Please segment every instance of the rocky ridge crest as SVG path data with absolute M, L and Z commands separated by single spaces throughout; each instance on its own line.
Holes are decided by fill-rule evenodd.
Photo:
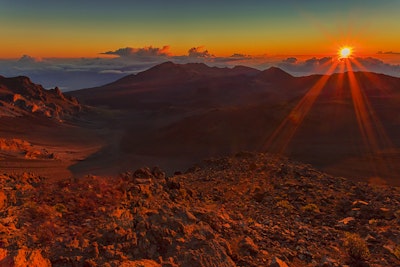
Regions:
M 46 90 L 40 85 L 35 84 L 27 77 L 22 76 L 11 78 L 7 78 L 0 76 L 0 116 L 6 116 L 11 117 L 27 115 L 36 115 L 58 119 L 58 120 L 67 118 L 81 111 L 82 107 L 75 97 L 67 96 L 62 93 L 58 87 L 50 90 Z

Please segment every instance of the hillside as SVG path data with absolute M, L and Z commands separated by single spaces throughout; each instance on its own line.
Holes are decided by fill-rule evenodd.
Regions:
M 40 115 L 46 117 L 60 119 L 73 116 L 81 111 L 82 107 L 79 103 L 76 98 L 66 96 L 57 88 L 49 90 L 44 89 L 42 86 L 32 83 L 28 77 L 20 76 L 19 77 L 7 78 L 0 76 L 0 117 L 9 116 L 13 117 L 17 116 L 32 115 Z
M 19 77 L 7 78 L 0 76 L 0 167 L 1 173 L 13 173 L 34 172 L 38 175 L 62 177 L 68 177 L 72 175 L 68 168 L 72 165 L 98 150 L 102 145 L 98 135 L 98 129 L 93 130 L 91 124 L 92 112 L 90 108 L 80 104 L 76 98 L 64 95 L 58 88 L 48 90 L 39 85 L 34 83 L 27 77 Z
M 222 266 L 398 266 L 400 262 L 400 188 L 374 186 L 324 174 L 309 166 L 266 154 L 241 153 L 232 157 L 207 160 L 183 173 L 168 177 L 158 168 L 144 168 L 115 177 L 88 176 L 81 179 L 68 179 L 62 180 L 46 179 L 30 174 L 1 177 L 0 204 L 0 266 Z

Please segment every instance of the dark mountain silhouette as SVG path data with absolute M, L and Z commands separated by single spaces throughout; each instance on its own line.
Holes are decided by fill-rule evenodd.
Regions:
M 248 87 L 248 78 L 253 76 L 261 71 L 245 67 L 225 68 L 210 67 L 201 63 L 192 63 L 181 65 L 170 62 L 166 62 L 141 73 L 127 76 L 115 82 L 102 87 L 74 91 L 68 93 L 77 97 L 86 104 L 93 105 L 105 105 L 110 107 L 119 109 L 140 108 L 147 105 L 161 105 L 164 103 L 179 105 L 201 106 L 209 99 L 214 99 L 208 104 L 212 105 L 216 102 L 229 103 L 231 100 L 235 102 L 243 96 L 244 87 Z M 220 88 L 231 88 L 229 92 Z
M 400 146 L 400 117 L 392 115 L 400 112 L 400 79 L 386 75 L 366 72 L 351 72 L 328 75 L 314 75 L 303 77 L 294 77 L 276 67 L 261 71 L 245 67 L 225 68 L 208 67 L 204 64 L 187 64 L 181 65 L 167 62 L 135 75 L 131 75 L 99 88 L 93 88 L 69 92 L 85 103 L 98 106 L 106 106 L 132 114 L 119 121 L 122 131 L 120 146 L 123 152 L 164 158 L 171 154 L 189 161 L 198 160 L 206 156 L 223 155 L 243 150 L 278 152 L 315 165 L 338 175 L 347 175 L 360 179 L 369 179 L 373 177 L 384 177 L 395 183 L 400 180 L 400 169 L 396 165 L 371 167 L 370 161 L 378 162 L 377 158 L 383 158 L 382 162 L 394 162 L 399 159 L 398 147 Z
M 293 78 L 293 76 L 280 69 L 276 67 L 270 67 L 270 68 L 265 70 L 258 74 L 256 78 L 267 82 L 281 82 L 287 80 L 289 80 Z

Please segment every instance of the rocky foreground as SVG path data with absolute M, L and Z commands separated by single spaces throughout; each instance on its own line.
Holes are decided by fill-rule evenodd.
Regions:
M 145 168 L 125 173 L 113 178 L 89 176 L 82 179 L 58 180 L 40 177 L 30 174 L 16 176 L 0 175 L 0 266 L 225 266 L 400 266 L 400 189 L 354 182 L 322 173 L 310 167 L 265 154 L 240 153 L 233 157 L 209 160 L 183 173 L 168 177 L 158 168 L 151 169 Z

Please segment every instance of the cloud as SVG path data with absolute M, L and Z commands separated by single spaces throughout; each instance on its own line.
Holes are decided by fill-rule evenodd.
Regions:
M 170 46 L 166 45 L 161 48 L 149 46 L 148 47 L 138 48 L 127 47 L 118 49 L 114 51 L 110 51 L 100 53 L 102 54 L 109 55 L 116 55 L 122 58 L 137 57 L 135 58 L 158 57 L 165 57 L 169 56 L 169 50 Z
M 311 58 L 301 61 L 294 57 L 285 59 L 278 63 L 277 66 L 292 74 L 297 76 L 315 74 L 328 74 L 329 71 L 334 72 L 339 72 L 341 69 L 339 64 L 335 70 L 329 70 L 336 59 L 331 57 L 316 58 L 316 57 Z M 385 74 L 400 77 L 400 65 L 395 65 L 386 63 L 379 59 L 370 57 L 364 58 L 358 57 L 354 58 L 350 61 L 353 71 L 367 71 L 381 73 Z
M 124 74 L 124 72 L 120 70 L 103 70 L 98 73 L 105 74 Z
M 208 50 L 204 50 L 204 46 L 201 46 L 197 47 L 193 47 L 188 50 L 188 56 L 192 58 L 206 58 L 215 57 L 209 53 Z
M 319 58 L 313 57 L 313 58 L 306 60 L 305 63 L 306 66 L 314 66 L 316 67 L 321 66 L 327 63 L 332 61 L 332 57 L 327 57 Z
M 396 55 L 400 55 L 400 52 L 386 51 L 378 51 L 377 54 L 383 54 Z
M 229 57 L 234 58 L 247 58 L 251 56 L 247 55 L 238 53 L 235 53 L 233 54 Z
M 34 82 L 42 84 L 46 88 L 52 88 L 56 86 L 69 90 L 93 87 L 112 82 L 129 74 L 134 74 L 166 61 L 171 61 L 178 64 L 193 63 L 205 63 L 210 66 L 225 67 L 232 67 L 238 65 L 243 65 L 263 70 L 273 66 L 279 67 L 295 76 L 303 76 L 313 74 L 327 74 L 332 62 L 338 59 L 332 57 L 312 58 L 280 57 L 268 57 L 264 55 L 257 56 L 235 53 L 229 56 L 215 56 L 203 46 L 191 47 L 186 55 L 172 55 L 169 51 L 169 46 L 159 47 L 148 46 L 141 48 L 134 48 L 126 47 L 101 53 L 107 55 L 116 55 L 112 57 L 84 58 L 46 58 L 40 59 L 25 55 L 18 59 L 0 59 L 0 75 L 8 77 L 23 75 L 30 77 Z M 366 70 L 400 77 L 400 65 L 389 64 L 379 59 L 370 57 L 371 58 L 354 58 L 365 68 L 361 69 L 355 64 L 351 67 L 355 70 Z
M 379 59 L 370 57 L 366 57 L 368 58 L 356 58 L 356 60 L 360 63 L 358 64 L 354 64 L 353 68 L 356 70 L 360 70 L 362 71 L 366 70 L 374 72 L 383 73 L 385 74 L 399 77 L 400 75 L 400 65 L 389 64 Z M 360 64 L 362 67 L 361 69 L 359 66 Z
M 28 55 L 23 55 L 22 57 L 18 59 L 18 63 L 26 64 L 30 64 L 35 63 L 40 61 L 40 60 Z
M 326 73 L 330 67 L 329 63 L 333 61 L 333 57 L 328 57 L 318 58 L 314 57 L 301 61 L 294 57 L 289 57 L 276 64 L 279 67 L 295 75 L 301 75 L 315 73 Z
M 284 63 L 293 64 L 297 63 L 298 59 L 294 57 L 290 57 L 282 61 Z

